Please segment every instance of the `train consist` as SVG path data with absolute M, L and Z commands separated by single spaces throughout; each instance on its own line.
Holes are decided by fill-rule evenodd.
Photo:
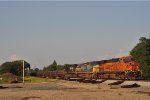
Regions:
M 126 57 L 116 58 L 108 60 L 97 61 L 89 62 L 81 64 L 69 64 L 64 66 L 64 70 L 63 71 L 45 72 L 39 72 L 38 71 L 37 76 L 44 77 L 54 78 L 59 77 L 59 78 L 68 80 L 73 79 L 83 79 L 81 80 L 87 79 L 91 80 L 102 79 L 136 79 L 140 78 L 141 74 L 140 73 L 139 64 L 132 56 L 128 56 Z

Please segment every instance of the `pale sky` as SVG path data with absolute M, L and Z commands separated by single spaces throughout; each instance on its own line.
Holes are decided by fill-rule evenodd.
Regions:
M 59 1 L 55 2 L 53 1 L 41 2 L 43 1 L 35 2 L 12 2 L 10 1 L 6 2 L 0 1 L 0 65 L 6 61 L 10 61 L 19 59 L 23 59 L 27 61 L 31 64 L 32 68 L 35 67 L 42 68 L 52 63 L 55 59 L 59 64 L 72 63 L 81 63 L 83 62 L 99 60 L 115 58 L 115 57 L 128 56 L 131 49 L 138 43 L 138 39 L 142 36 L 150 37 L 150 1 L 140 2 L 117 2 L 109 1 L 105 2 L 101 1 L 90 2 L 86 1 L 75 1 L 77 2 Z

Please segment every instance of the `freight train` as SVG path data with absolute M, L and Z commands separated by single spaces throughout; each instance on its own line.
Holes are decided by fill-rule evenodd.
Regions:
M 104 79 L 136 79 L 140 78 L 141 74 L 140 70 L 140 66 L 138 62 L 131 56 L 127 56 L 127 57 L 116 58 L 108 60 L 104 60 L 98 61 L 89 62 L 81 64 L 69 64 L 64 66 L 64 70 L 62 71 L 57 71 L 43 72 L 39 72 L 38 71 L 37 76 L 44 77 L 54 78 L 59 77 L 59 78 L 68 80 L 73 79 L 83 79 L 81 80 L 87 79 L 91 80 Z

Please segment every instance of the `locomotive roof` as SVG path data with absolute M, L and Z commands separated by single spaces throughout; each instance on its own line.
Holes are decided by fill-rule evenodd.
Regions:
M 109 63 L 114 62 L 118 62 L 120 58 L 111 58 L 113 59 L 106 60 L 94 61 L 83 63 L 77 65 L 91 65 L 92 66 L 98 64 Z
M 133 56 L 125 56 L 127 57 L 115 58 L 110 59 L 106 60 L 95 61 L 85 62 L 87 63 L 74 64 L 67 64 L 71 66 L 84 65 L 89 65 L 93 66 L 93 65 L 107 63 L 118 62 L 120 60 L 118 59 L 127 58 L 131 58 Z

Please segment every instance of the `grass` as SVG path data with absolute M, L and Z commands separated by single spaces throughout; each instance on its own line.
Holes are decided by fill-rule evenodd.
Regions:
M 1 75 L 0 76 L 0 82 L 1 84 L 10 83 L 14 82 L 22 80 L 21 79 L 21 78 L 17 76 L 10 73 L 5 73 Z
M 47 82 L 55 82 L 58 80 L 56 79 L 42 78 L 38 77 L 26 76 L 25 79 L 25 83 L 40 83 L 44 82 L 42 83 Z M 5 77 L 2 79 L 0 79 L 0 84 L 11 83 L 11 81 L 14 79 L 11 77 Z M 22 77 L 20 77 L 19 82 L 22 82 Z
M 57 80 L 58 79 L 53 79 L 45 78 L 35 77 L 29 76 L 31 77 L 25 77 L 25 83 L 36 83 L 49 82 L 56 82 Z

